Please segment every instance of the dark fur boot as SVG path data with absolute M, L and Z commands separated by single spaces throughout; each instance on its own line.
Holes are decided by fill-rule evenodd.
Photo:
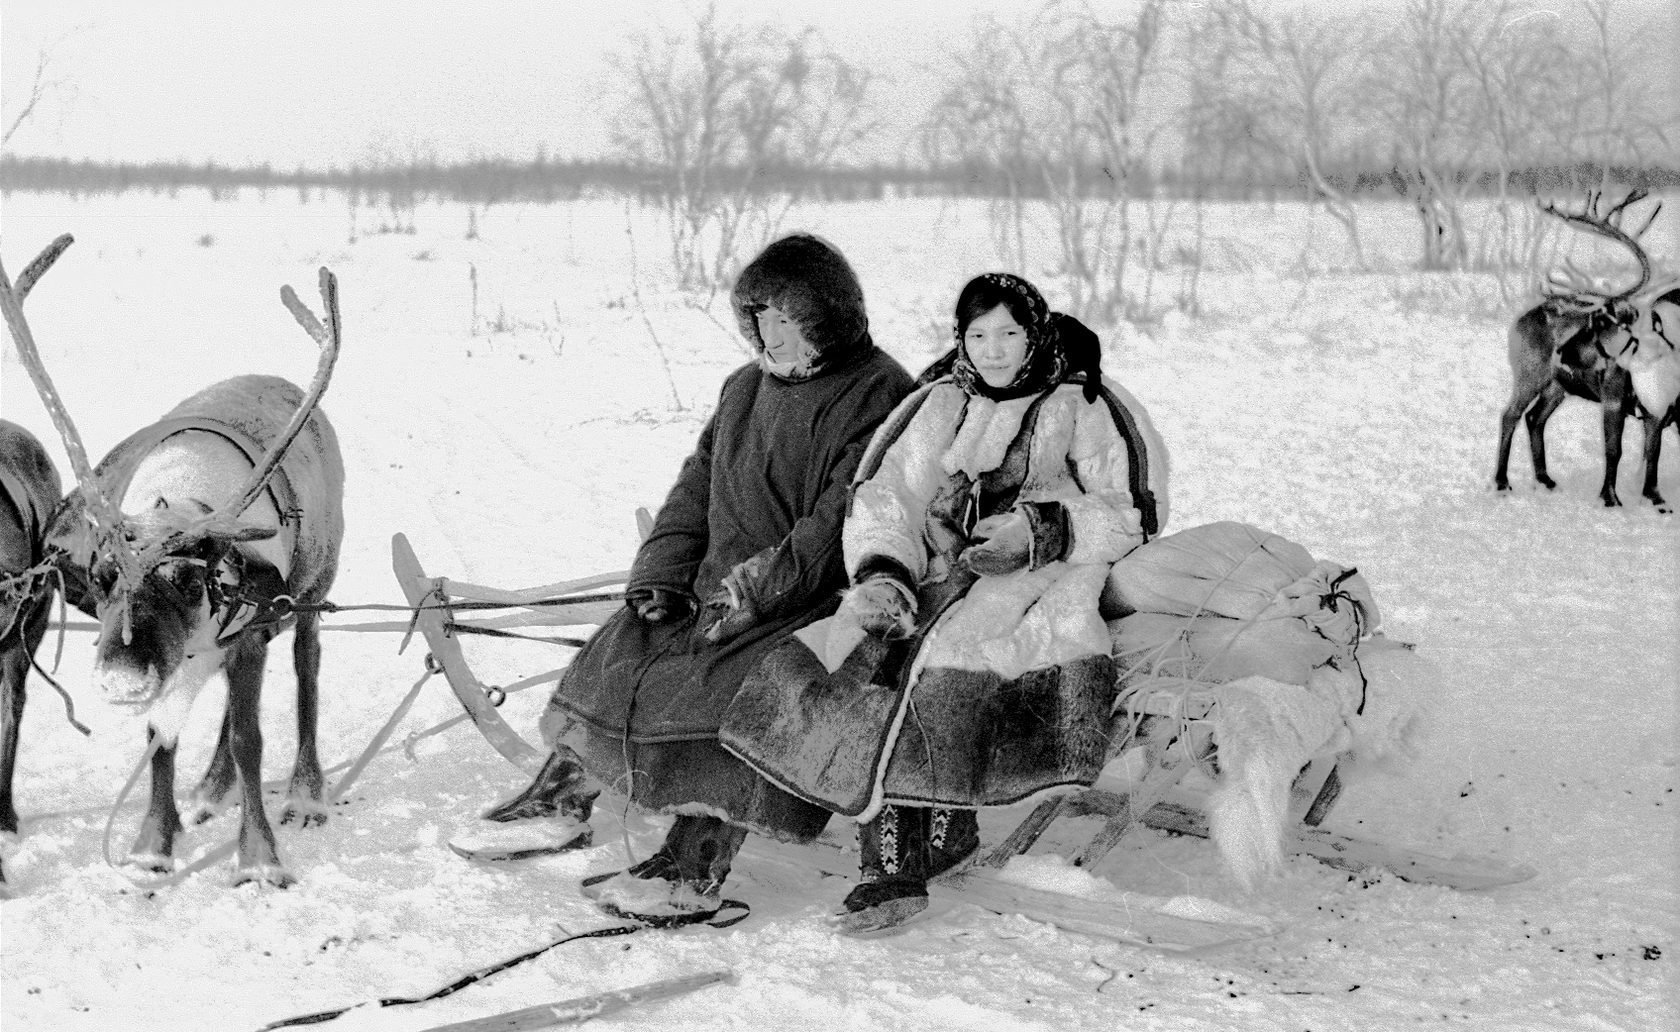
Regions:
M 858 933 L 896 926 L 926 908 L 930 853 L 928 841 L 929 813 L 928 809 L 888 805 L 872 820 L 859 826 L 860 881 L 845 897 L 839 923 L 843 930 Z
M 975 853 L 979 846 L 979 833 L 977 815 L 974 810 L 955 810 L 935 808 L 927 811 L 928 829 L 927 837 L 929 853 L 927 878 L 932 879 L 956 867 Z
M 611 914 L 659 925 L 684 924 L 708 918 L 721 909 L 721 889 L 747 831 L 710 816 L 679 815 L 675 819 L 661 847 L 653 856 L 623 872 L 586 879 L 583 893 Z
M 493 807 L 482 815 L 485 820 L 504 822 L 533 818 L 555 817 L 570 818 L 580 823 L 587 823 L 600 789 L 587 787 L 587 777 L 580 760 L 571 749 L 557 745 L 531 783 L 514 797 Z

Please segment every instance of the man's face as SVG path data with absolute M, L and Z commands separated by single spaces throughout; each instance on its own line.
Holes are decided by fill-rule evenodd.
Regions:
M 813 351 L 796 322 L 778 308 L 771 306 L 760 311 L 757 316 L 759 333 L 767 354 L 771 361 L 778 363 L 802 363 L 810 357 Z

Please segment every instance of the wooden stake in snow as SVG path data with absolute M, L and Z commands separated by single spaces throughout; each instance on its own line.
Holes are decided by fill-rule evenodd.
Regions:
M 600 1015 L 617 1011 L 646 1002 L 681 995 L 715 984 L 735 981 L 733 970 L 721 970 L 648 983 L 559 1002 L 541 1005 L 427 1029 L 422 1032 L 521 1032 L 583 1022 Z

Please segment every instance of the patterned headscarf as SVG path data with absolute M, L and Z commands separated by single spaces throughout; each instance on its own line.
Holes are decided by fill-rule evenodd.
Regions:
M 1068 367 L 1058 340 L 1053 317 L 1042 294 L 1026 279 L 1007 273 L 986 273 L 972 279 L 962 290 L 957 301 L 955 326 L 956 355 L 951 374 L 955 382 L 967 393 L 1001 401 L 1040 393 L 1067 379 Z M 973 319 L 1000 306 L 1005 306 L 1027 335 L 1027 345 L 1020 370 L 1010 384 L 995 388 L 986 383 L 967 354 L 964 337 L 969 324 Z

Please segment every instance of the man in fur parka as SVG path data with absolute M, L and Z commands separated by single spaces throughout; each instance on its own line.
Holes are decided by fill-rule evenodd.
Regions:
M 873 431 L 911 388 L 910 374 L 872 342 L 860 284 L 843 255 L 818 237 L 797 233 L 772 243 L 741 272 L 731 297 L 739 328 L 759 359 L 734 371 L 632 563 L 624 607 L 589 640 L 562 676 L 541 721 L 542 736 L 555 750 L 529 789 L 485 816 L 499 820 L 559 810 L 587 819 L 592 792 L 584 772 L 650 812 L 675 815 L 665 842 L 653 856 L 608 879 L 592 879 L 585 891 L 613 913 L 663 922 L 700 919 L 719 909 L 719 888 L 747 831 L 803 842 L 820 833 L 830 814 L 769 784 L 717 744 L 719 720 L 749 670 L 787 634 L 833 612 L 847 581 L 839 542 L 849 486 Z
M 723 727 L 723 744 L 787 791 L 853 818 L 860 824 L 862 879 L 845 901 L 841 925 L 856 917 L 858 930 L 899 921 L 926 906 L 926 880 L 973 851 L 977 844 L 976 808 L 1014 804 L 1043 792 L 1093 783 L 1105 758 L 1116 675 L 1100 604 L 1113 562 L 1157 533 L 1166 516 L 1166 454 L 1142 407 L 1119 386 L 1101 379 L 1095 335 L 1073 318 L 1050 312 L 1038 291 L 1020 277 L 993 272 L 970 281 L 956 304 L 956 352 L 882 424 L 861 465 L 842 539 L 852 587 L 838 614 L 774 651 L 733 702 Z

